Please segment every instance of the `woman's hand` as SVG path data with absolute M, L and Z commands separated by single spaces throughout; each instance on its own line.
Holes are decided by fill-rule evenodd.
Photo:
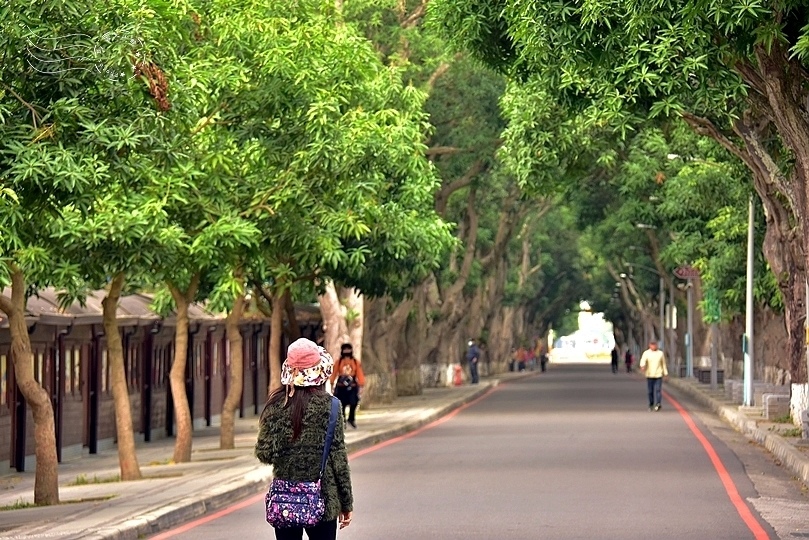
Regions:
M 349 511 L 350 512 L 341 512 L 339 518 L 339 528 L 341 529 L 349 526 L 352 518 L 353 512 Z

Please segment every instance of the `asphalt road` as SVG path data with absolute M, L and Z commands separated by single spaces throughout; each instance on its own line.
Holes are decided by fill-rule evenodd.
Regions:
M 668 395 L 660 412 L 647 411 L 644 381 L 639 376 L 610 373 L 609 366 L 553 365 L 546 373 L 505 384 L 451 418 L 395 443 L 351 458 L 355 497 L 355 515 L 351 526 L 340 533 L 337 538 L 357 540 L 470 539 L 629 539 L 726 540 L 777 538 L 779 512 L 753 502 L 761 498 L 754 479 L 749 478 L 743 459 L 761 462 L 756 466 L 770 476 L 779 474 L 776 466 L 769 466 L 759 449 L 749 449 L 730 433 L 714 435 L 722 426 L 712 426 L 701 411 L 685 412 Z M 264 522 L 261 496 L 156 538 L 195 539 L 274 538 L 271 528 Z M 782 473 L 771 489 L 805 509 L 798 486 Z

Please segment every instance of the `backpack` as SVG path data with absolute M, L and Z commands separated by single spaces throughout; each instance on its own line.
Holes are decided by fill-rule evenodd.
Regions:
M 349 365 L 342 367 L 342 361 L 340 366 L 342 373 L 337 378 L 335 382 L 335 390 L 350 391 L 357 387 L 357 381 L 354 373 L 353 366 Z
M 347 390 L 353 390 L 356 386 L 356 382 L 355 377 L 346 375 L 342 375 L 337 378 L 336 384 L 336 388 Z

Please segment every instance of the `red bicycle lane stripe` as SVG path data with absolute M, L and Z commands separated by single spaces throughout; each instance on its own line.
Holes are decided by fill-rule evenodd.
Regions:
M 668 392 L 663 392 L 664 397 L 678 412 L 695 437 L 699 441 L 710 460 L 722 483 L 728 497 L 741 518 L 756 540 L 768 540 L 770 537 L 753 514 L 739 493 L 735 484 L 715 449 L 702 432 L 688 412 Z M 467 408 L 491 396 L 501 386 L 499 385 L 490 389 L 482 395 L 469 402 L 464 404 L 445 415 L 415 430 L 350 454 L 348 459 L 354 459 L 412 437 L 445 423 Z M 214 513 L 153 537 L 152 540 L 165 540 L 189 531 L 197 527 L 263 500 L 265 495 L 262 493 Z
M 727 495 L 741 518 L 756 540 L 768 540 L 770 537 L 758 520 L 753 514 L 739 492 L 730 474 L 713 446 L 696 424 L 694 420 L 681 404 L 666 392 L 662 392 L 665 398 L 678 412 L 695 437 L 699 441 L 718 475 Z

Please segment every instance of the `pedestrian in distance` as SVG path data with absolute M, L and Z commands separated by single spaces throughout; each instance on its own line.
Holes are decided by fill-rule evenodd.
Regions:
M 362 390 L 365 384 L 365 379 L 361 363 L 353 355 L 353 347 L 351 343 L 343 343 L 341 347 L 341 354 L 336 363 L 334 371 L 331 377 L 331 382 L 335 397 L 339 399 L 343 406 L 343 413 L 348 408 L 347 423 L 356 429 L 356 410 L 362 396 Z
M 612 373 L 617 373 L 618 371 L 619 355 L 617 343 L 613 348 L 611 352 L 611 365 Z
M 466 359 L 469 365 L 471 384 L 479 384 L 479 363 L 481 355 L 481 352 L 474 340 L 468 340 L 468 349 L 466 355 Z
M 326 392 L 325 385 L 333 371 L 334 361 L 325 349 L 304 337 L 291 344 L 281 370 L 281 382 L 284 386 L 272 393 L 261 415 L 255 454 L 261 462 L 272 466 L 275 478 L 299 482 L 316 481 L 319 477 L 332 405 L 332 397 Z M 275 540 L 302 540 L 304 531 L 310 540 L 336 540 L 338 526 L 342 529 L 351 523 L 353 512 L 353 495 L 342 418 L 338 418 L 321 483 L 321 494 L 325 503 L 325 511 L 322 519 L 312 527 L 275 528 Z
M 526 352 L 527 366 L 529 371 L 534 371 L 536 367 L 536 353 L 534 348 L 528 348 Z
M 627 373 L 631 373 L 632 371 L 633 356 L 629 348 L 628 347 L 625 353 L 624 358 Z
M 658 350 L 657 342 L 653 341 L 649 343 L 649 348 L 642 354 L 639 365 L 639 369 L 644 373 L 647 380 L 647 389 L 649 406 L 649 410 L 659 411 L 661 409 L 662 393 L 662 385 L 663 379 L 668 377 L 668 373 L 665 356 L 663 351 Z
M 539 357 L 540 365 L 541 372 L 546 372 L 548 360 L 548 355 L 546 351 L 542 350 Z
M 517 371 L 524 372 L 526 369 L 527 349 L 522 345 L 517 349 L 516 353 L 517 367 Z

